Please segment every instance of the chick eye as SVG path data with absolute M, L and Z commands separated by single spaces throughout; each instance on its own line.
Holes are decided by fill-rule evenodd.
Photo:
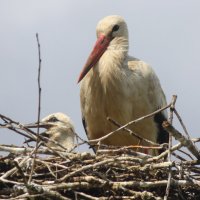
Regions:
M 53 117 L 49 119 L 49 122 L 57 122 L 59 120 L 55 117 Z
M 114 32 L 119 30 L 119 25 L 114 25 L 113 30 L 112 28 L 112 32 Z

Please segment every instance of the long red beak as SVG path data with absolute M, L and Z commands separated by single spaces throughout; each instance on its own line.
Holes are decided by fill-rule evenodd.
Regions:
M 109 37 L 104 36 L 106 35 L 100 35 L 97 40 L 93 49 L 87 60 L 87 61 L 82 70 L 80 74 L 78 79 L 78 83 L 80 82 L 89 71 L 98 61 L 103 54 L 106 50 L 111 40 L 111 38 Z

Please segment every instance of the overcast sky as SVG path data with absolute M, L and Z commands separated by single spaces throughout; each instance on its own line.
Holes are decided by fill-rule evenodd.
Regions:
M 177 94 L 178 98 L 176 106 L 190 134 L 194 137 L 198 137 L 200 133 L 199 113 L 200 109 L 199 105 L 200 99 L 200 80 L 199 76 L 200 72 L 200 1 L 196 0 L 170 0 L 166 1 L 154 0 L 149 1 L 145 0 L 128 0 L 124 1 L 104 0 L 99 1 L 87 0 L 82 1 L 78 0 L 31 0 L 0 0 L 0 47 L 0 113 L 22 123 L 27 123 L 36 121 L 37 117 L 38 97 L 37 78 L 38 62 L 38 56 L 36 39 L 35 34 L 39 32 L 39 37 L 41 45 L 42 63 L 41 81 L 42 91 L 41 118 L 53 112 L 62 112 L 68 114 L 74 122 L 75 128 L 81 137 L 86 138 L 84 130 L 82 126 L 79 99 L 79 85 L 77 85 L 77 78 L 91 50 L 96 39 L 95 29 L 98 21 L 105 16 L 115 14 L 123 16 L 127 22 L 129 30 L 130 46 L 129 54 L 139 58 L 145 61 L 151 65 L 157 73 L 169 102 L 173 94 Z M 13 132 L 0 129 L 0 144 L 14 144 L 21 145 L 25 139 Z M 175 126 L 181 130 L 176 122 Z

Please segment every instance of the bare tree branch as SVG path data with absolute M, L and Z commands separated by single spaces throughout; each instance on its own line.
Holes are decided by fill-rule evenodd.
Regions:
M 177 101 L 177 97 L 178 96 L 174 95 L 172 97 L 170 109 L 170 113 L 168 119 L 168 120 L 171 125 L 173 121 L 173 112 L 175 107 L 176 99 Z M 164 198 L 164 200 L 167 200 L 169 195 L 171 181 L 172 173 L 171 175 L 172 171 L 171 173 L 171 167 L 168 168 L 170 168 L 168 176 L 168 183 L 166 188 L 166 192 Z M 170 132 L 169 134 L 169 138 L 168 151 L 169 149 L 168 154 L 168 161 L 171 162 L 171 154 L 172 140 L 172 136 Z
M 33 157 L 36 158 L 37 152 L 37 150 L 39 146 L 39 128 L 40 130 L 39 124 L 40 120 L 41 104 L 41 86 L 40 82 L 41 66 L 41 61 L 42 63 L 41 57 L 40 46 L 39 37 L 38 33 L 36 33 L 36 37 L 38 49 L 38 57 L 39 61 L 38 72 L 38 112 L 37 121 L 38 125 L 37 130 L 37 134 L 36 147 L 34 153 L 36 154 L 34 154 L 35 156 Z M 31 171 L 28 182 L 30 183 L 32 179 L 32 176 L 35 164 L 35 158 L 33 161 L 33 162 Z
M 147 118 L 151 117 L 160 112 L 170 107 L 171 106 L 171 102 L 169 105 L 165 106 L 162 108 L 149 114 L 139 118 L 135 120 L 131 121 L 115 130 L 100 138 L 87 141 L 90 143 L 96 143 L 100 141 L 102 141 L 114 134 L 117 134 L 118 131 L 122 130 L 130 125 L 138 122 Z
M 196 147 L 192 141 L 193 140 L 188 139 L 184 136 L 169 123 L 170 122 L 164 121 L 163 124 L 164 129 L 167 131 L 177 140 L 184 146 L 187 147 L 190 152 L 198 159 L 200 159 L 200 154 Z

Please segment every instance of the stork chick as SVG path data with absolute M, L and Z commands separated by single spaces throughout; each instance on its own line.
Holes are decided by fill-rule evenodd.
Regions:
M 99 21 L 96 29 L 97 39 L 95 46 L 82 70 L 78 79 L 79 83 L 81 80 L 80 99 L 83 122 L 87 135 L 89 139 L 96 139 L 101 137 L 116 129 L 116 127 L 106 120 L 108 116 L 123 125 L 129 122 L 152 112 L 166 105 L 166 99 L 160 84 L 159 80 L 151 67 L 143 61 L 128 55 L 129 42 L 128 39 L 128 31 L 126 23 L 121 16 L 114 15 L 112 16 L 108 16 Z M 143 137 L 157 143 L 168 143 L 168 133 L 164 131 L 161 124 L 166 117 L 167 113 L 164 111 L 151 118 L 146 119 L 135 124 L 129 126 L 129 128 Z M 139 140 L 122 130 L 102 141 L 103 144 L 120 146 L 135 145 L 139 144 Z M 142 141 L 141 145 L 145 145 L 149 146 L 151 144 Z M 152 154 L 158 154 L 154 152 L 149 152 Z
M 43 133 L 41 133 L 41 135 L 46 137 L 57 142 L 59 144 L 66 148 L 67 150 L 71 150 L 74 146 L 75 132 L 73 124 L 70 118 L 66 115 L 62 113 L 53 113 L 42 119 L 40 123 L 39 122 L 39 127 L 44 128 L 47 130 Z M 63 150 L 63 148 L 51 141 L 49 141 L 48 144 L 51 147 L 55 148 L 55 147 Z M 38 124 L 36 123 L 34 124 L 30 124 L 25 127 L 33 128 L 37 128 L 38 126 Z M 32 140 L 27 140 L 26 143 L 31 141 Z

